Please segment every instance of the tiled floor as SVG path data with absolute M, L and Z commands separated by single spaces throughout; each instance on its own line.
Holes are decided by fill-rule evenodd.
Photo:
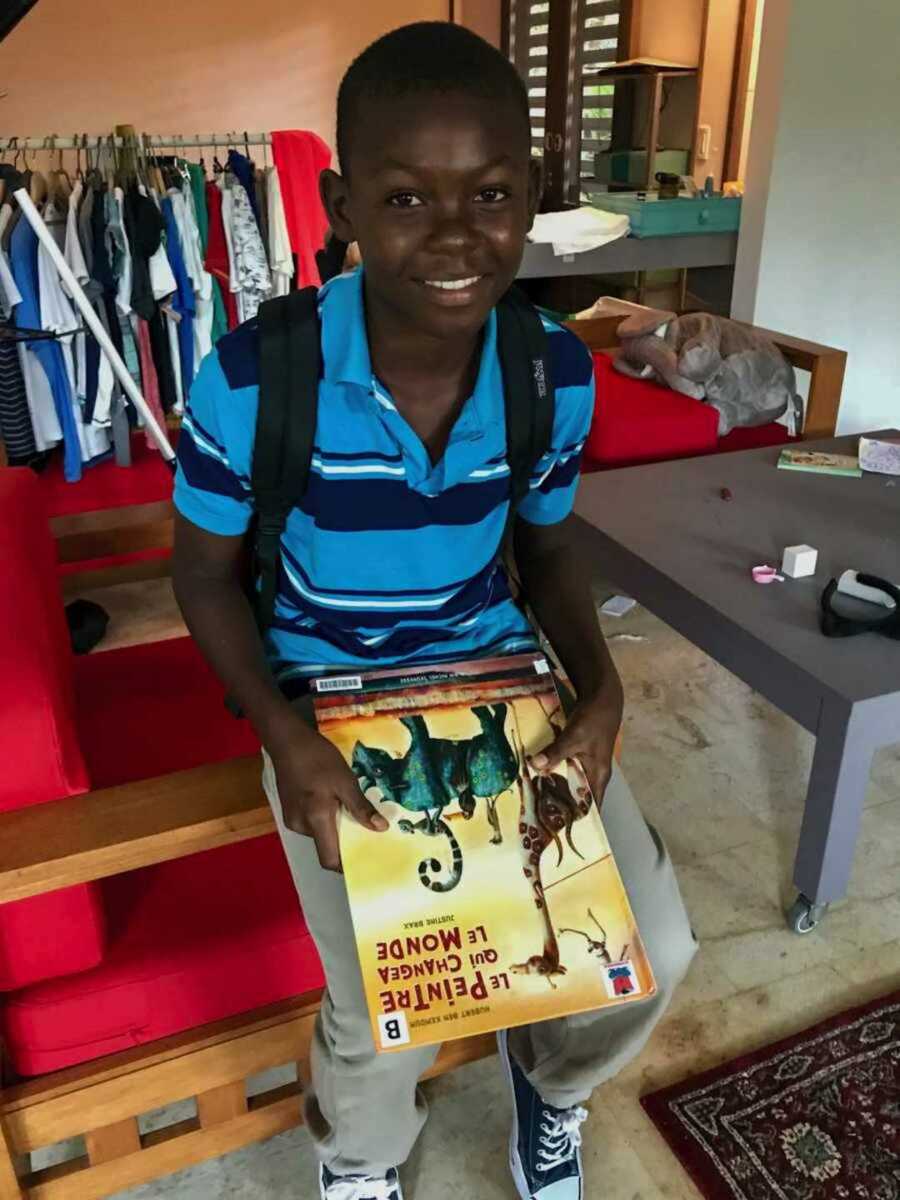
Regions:
M 782 910 L 792 897 L 791 868 L 812 748 L 811 737 L 645 611 L 639 611 L 606 625 L 628 694 L 623 767 L 646 814 L 668 842 L 702 948 L 691 973 L 642 1056 L 595 1096 L 586 1132 L 587 1195 L 593 1200 L 654 1200 L 658 1197 L 694 1198 L 698 1195 L 637 1104 L 641 1094 L 802 1028 L 823 1017 L 900 986 L 900 746 L 879 755 L 869 793 L 850 894 L 816 931 L 800 939 L 786 930 Z M 429 1085 L 432 1115 L 405 1176 L 408 1200 L 496 1200 L 514 1196 L 504 1160 L 509 1107 L 496 1062 L 487 1060 Z M 307 1134 L 301 1129 L 126 1194 L 129 1200 L 155 1200 L 159 1197 L 313 1200 L 317 1195 Z M 97 595 L 113 615 L 106 646 L 179 631 L 166 582 Z

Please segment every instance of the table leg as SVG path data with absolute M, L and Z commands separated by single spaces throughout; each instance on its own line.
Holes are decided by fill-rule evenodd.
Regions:
M 814 928 L 829 903 L 842 897 L 847 890 L 874 750 L 873 742 L 861 711 L 844 701 L 825 699 L 818 723 L 816 746 L 793 876 L 801 896 L 790 911 L 789 922 L 796 932 L 804 933 Z

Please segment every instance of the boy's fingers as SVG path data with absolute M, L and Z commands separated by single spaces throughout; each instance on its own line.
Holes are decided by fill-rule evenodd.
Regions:
M 544 771 L 550 770 L 557 766 L 568 758 L 578 756 L 578 750 L 575 739 L 567 729 L 552 743 L 542 751 L 529 759 L 530 764 L 535 770 Z
M 338 805 L 335 798 L 327 803 L 318 803 L 307 811 L 307 823 L 309 835 L 313 838 L 320 864 L 324 870 L 341 871 L 340 851 L 337 828 Z
M 385 817 L 379 813 L 363 793 L 354 778 L 341 794 L 341 802 L 353 818 L 360 824 L 366 828 L 376 832 L 383 832 L 388 829 L 389 824 Z

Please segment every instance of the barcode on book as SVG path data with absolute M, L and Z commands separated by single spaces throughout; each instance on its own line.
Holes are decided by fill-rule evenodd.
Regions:
M 535 672 L 539 674 L 545 674 L 550 672 L 550 665 L 546 659 L 539 659 L 535 661 L 534 666 Z
M 351 676 L 323 678 L 315 681 L 316 691 L 320 693 L 328 692 L 362 690 L 362 680 L 359 675 Z

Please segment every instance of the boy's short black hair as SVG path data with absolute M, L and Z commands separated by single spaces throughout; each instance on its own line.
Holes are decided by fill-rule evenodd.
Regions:
M 530 126 L 528 97 L 525 85 L 512 63 L 490 44 L 466 28 L 447 22 L 419 22 L 398 28 L 374 42 L 356 58 L 343 77 L 337 98 L 337 146 L 341 169 L 347 174 L 353 139 L 364 117 L 366 103 L 417 94 L 462 93 L 494 101 L 511 101 L 521 115 L 523 148 L 527 154 L 530 144 Z

